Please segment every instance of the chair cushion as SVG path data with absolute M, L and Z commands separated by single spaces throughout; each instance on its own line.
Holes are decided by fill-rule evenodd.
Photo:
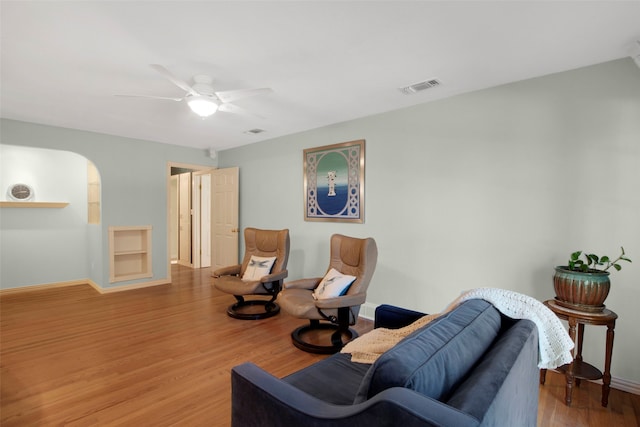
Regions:
M 313 297 L 317 300 L 332 298 L 346 294 L 350 285 L 355 281 L 356 277 L 351 275 L 344 275 L 332 267 L 313 292 Z
M 312 291 L 307 289 L 289 288 L 285 288 L 278 296 L 277 303 L 289 314 L 294 317 L 304 319 L 322 319 L 322 317 L 319 313 L 316 305 L 316 301 L 312 295 Z
M 237 276 L 222 276 L 213 279 L 213 284 L 216 289 L 229 294 L 238 295 L 267 294 L 267 292 L 260 281 L 251 281 L 243 280 Z
M 250 281 L 257 280 L 269 274 L 276 259 L 276 257 L 261 257 L 252 255 L 245 271 L 242 277 L 242 280 Z
M 435 320 L 408 336 L 382 355 L 371 367 L 362 382 L 354 403 L 360 403 L 390 387 L 403 387 L 411 389 L 429 397 L 440 400 L 448 395 L 464 378 L 467 373 L 481 357 L 497 336 L 501 326 L 501 315 L 489 302 L 476 299 L 465 302 L 449 313 Z

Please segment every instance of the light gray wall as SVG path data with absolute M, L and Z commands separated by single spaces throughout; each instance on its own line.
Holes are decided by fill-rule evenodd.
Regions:
M 379 248 L 378 266 L 368 293 L 368 304 L 389 303 L 433 313 L 441 310 L 464 290 L 479 287 L 497 287 L 518 291 L 542 300 L 553 298 L 553 266 L 565 264 L 570 252 L 581 249 L 616 256 L 621 244 L 635 262 L 612 274 L 612 289 L 606 305 L 618 313 L 612 371 L 613 376 L 640 383 L 640 366 L 637 362 L 640 284 L 640 71 L 629 58 L 498 87 L 380 115 L 368 117 L 218 153 L 221 167 L 240 166 L 240 226 L 291 229 L 290 280 L 323 274 L 328 263 L 328 243 L 331 233 L 375 237 Z M 303 210 L 302 149 L 365 138 L 366 144 L 365 224 L 304 222 Z M 604 360 L 605 327 L 587 327 L 584 359 L 602 368 Z
M 101 174 L 102 214 L 100 226 L 85 226 L 84 235 L 76 220 L 72 220 L 73 228 L 63 225 L 68 219 L 51 219 L 60 216 L 67 218 L 84 203 L 73 202 L 65 209 L 55 210 L 2 208 L 0 230 L 2 241 L 1 288 L 9 288 L 55 282 L 71 281 L 89 278 L 105 289 L 151 280 L 165 280 L 169 275 L 167 221 L 167 162 L 182 163 L 214 167 L 216 163 L 207 156 L 206 151 L 165 144 L 55 127 L 2 119 L 0 131 L 2 144 L 60 150 L 76 153 L 92 161 Z M 109 284 L 108 226 L 152 225 L 152 256 L 153 278 Z M 29 252 L 29 268 L 13 263 L 14 255 L 27 251 L 25 236 L 32 236 Z M 84 172 L 64 179 L 79 185 L 86 191 L 86 162 Z M 54 167 L 49 165 L 42 170 L 34 163 L 30 171 L 44 181 Z M 67 186 L 68 190 L 59 195 L 62 200 L 78 191 Z M 24 215 L 33 218 L 31 230 L 18 215 Z M 55 162 L 55 157 L 46 158 L 50 151 L 46 151 L 40 156 L 42 162 Z M 35 216 L 47 216 L 47 221 L 36 221 Z M 77 214 L 86 221 L 86 196 L 83 215 Z

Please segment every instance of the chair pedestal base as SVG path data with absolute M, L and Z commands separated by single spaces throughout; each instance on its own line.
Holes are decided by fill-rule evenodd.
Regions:
M 292 341 L 295 347 L 307 352 L 319 354 L 331 354 L 339 352 L 346 343 L 358 337 L 358 333 L 354 330 L 348 327 L 345 329 L 333 324 L 315 322 L 311 321 L 311 324 L 299 327 L 291 333 Z M 316 330 L 325 330 L 327 329 L 335 331 L 331 336 L 332 345 L 321 345 L 313 344 L 303 340 L 302 336 L 308 332 Z M 343 334 L 347 336 L 346 342 L 342 338 Z
M 251 300 L 247 301 L 243 300 L 232 305 L 227 308 L 227 313 L 230 317 L 243 320 L 256 320 L 268 318 L 277 315 L 280 311 L 280 307 L 274 302 L 266 300 Z M 242 311 L 243 307 L 260 305 L 264 306 L 264 312 L 254 313 L 246 313 Z

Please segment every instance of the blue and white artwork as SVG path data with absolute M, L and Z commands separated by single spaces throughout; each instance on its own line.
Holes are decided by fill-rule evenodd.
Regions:
M 364 140 L 311 149 L 304 151 L 306 207 L 305 220 L 330 220 L 362 222 L 363 203 L 362 205 L 364 162 Z

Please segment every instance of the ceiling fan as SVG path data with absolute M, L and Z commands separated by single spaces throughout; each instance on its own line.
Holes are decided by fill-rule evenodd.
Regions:
M 193 77 L 194 83 L 195 84 L 191 85 L 173 75 L 168 69 L 161 65 L 157 64 L 149 65 L 174 84 L 186 92 L 184 96 L 179 98 L 173 97 L 166 97 L 146 95 L 115 95 L 125 97 L 139 97 L 156 99 L 178 101 L 186 101 L 191 110 L 203 118 L 210 116 L 217 111 L 233 113 L 248 113 L 244 109 L 232 103 L 234 101 L 253 96 L 272 92 L 272 89 L 268 88 L 245 89 L 222 91 L 215 91 L 212 86 L 213 78 L 207 75 L 197 75 Z

